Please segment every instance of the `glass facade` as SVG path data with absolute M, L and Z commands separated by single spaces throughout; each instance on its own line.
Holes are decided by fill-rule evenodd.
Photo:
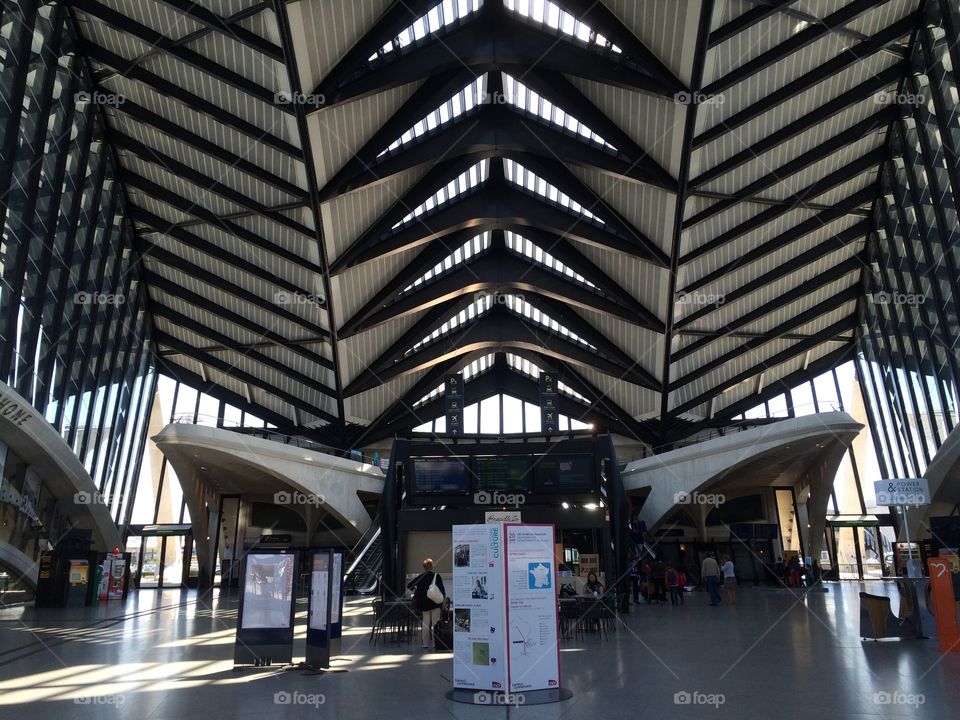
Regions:
M 960 181 L 957 64 L 960 60 L 957 42 L 960 13 L 955 2 L 927 2 L 927 24 L 920 29 L 910 57 L 912 73 L 905 78 L 895 98 L 896 116 L 889 138 L 891 156 L 880 171 L 883 194 L 874 206 L 875 230 L 865 285 L 868 300 L 862 304 L 857 372 L 863 386 L 881 477 L 916 477 L 922 475 L 938 448 L 958 422 L 958 379 L 960 375 L 960 357 L 955 346 L 958 333 L 957 293 L 960 263 L 960 230 L 958 223 Z
M 64 5 L 27 1 L 0 4 L 0 216 L 3 225 L 0 253 L 0 378 L 47 418 L 82 462 L 118 526 L 129 521 L 146 434 L 146 423 L 156 378 L 144 292 L 132 226 L 125 217 L 125 200 L 116 162 L 106 138 L 103 104 L 111 101 L 97 89 L 76 46 L 76 38 Z M 56 541 L 50 498 L 43 478 L 11 456 L 6 465 L 2 491 L 8 499 L 37 483 L 35 510 L 27 514 L 21 499 L 17 518 L 5 518 L 10 537 L 1 537 L 32 558 L 43 548 L 37 538 Z M 9 512 L 14 505 L 5 500 L 0 512 Z

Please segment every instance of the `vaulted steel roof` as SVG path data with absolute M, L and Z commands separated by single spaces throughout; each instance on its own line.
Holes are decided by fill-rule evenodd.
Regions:
M 360 444 L 417 426 L 433 412 L 442 378 L 492 354 L 496 359 L 466 383 L 475 399 L 502 391 L 535 399 L 529 367 L 557 370 L 567 389 L 564 412 L 657 446 L 726 419 L 847 357 L 854 346 L 865 242 L 870 234 L 897 89 L 909 71 L 905 57 L 926 4 L 917 0 L 555 0 L 271 0 L 69 0 L 97 84 L 136 227 L 163 368 L 289 429 L 319 428 L 341 443 Z

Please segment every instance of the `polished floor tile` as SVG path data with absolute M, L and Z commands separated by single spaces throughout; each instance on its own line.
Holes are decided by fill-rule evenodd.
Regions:
M 690 594 L 684 607 L 637 605 L 607 640 L 594 636 L 561 642 L 562 678 L 574 698 L 558 704 L 504 708 L 478 707 L 451 702 L 443 696 L 451 686 L 452 663 L 450 654 L 423 654 L 415 644 L 369 644 L 370 608 L 367 598 L 347 601 L 342 655 L 333 665 L 344 672 L 320 674 L 280 668 L 234 670 L 232 662 L 236 611 L 236 595 L 227 592 L 201 596 L 193 591 L 143 591 L 123 604 L 68 610 L 13 608 L 0 610 L 0 720 L 104 720 L 209 720 L 221 718 L 361 718 L 386 716 L 398 720 L 447 716 L 463 720 L 505 717 L 527 720 L 591 720 L 602 715 L 682 718 L 952 718 L 960 716 L 960 653 L 940 655 L 934 641 L 860 641 L 858 584 L 846 583 L 801 596 L 784 589 L 742 588 L 736 606 L 709 607 L 703 593 Z M 294 657 L 303 658 L 303 631 L 299 628 Z M 871 592 L 889 592 L 889 587 L 872 583 Z

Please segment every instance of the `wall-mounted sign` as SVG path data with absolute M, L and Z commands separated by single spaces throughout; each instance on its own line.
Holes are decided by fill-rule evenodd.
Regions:
M 521 523 L 521 512 L 517 510 L 510 510 L 506 511 L 485 511 L 485 523 Z

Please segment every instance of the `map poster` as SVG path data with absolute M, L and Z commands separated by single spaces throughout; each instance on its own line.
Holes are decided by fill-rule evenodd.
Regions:
M 506 590 L 506 614 L 507 624 L 509 693 L 556 688 L 560 687 L 556 575 L 553 525 L 505 524 Z
M 455 525 L 452 530 L 453 562 L 453 651 L 454 655 L 453 688 L 505 691 L 507 671 L 504 613 L 505 601 L 503 589 L 504 575 L 503 548 L 503 524 Z

